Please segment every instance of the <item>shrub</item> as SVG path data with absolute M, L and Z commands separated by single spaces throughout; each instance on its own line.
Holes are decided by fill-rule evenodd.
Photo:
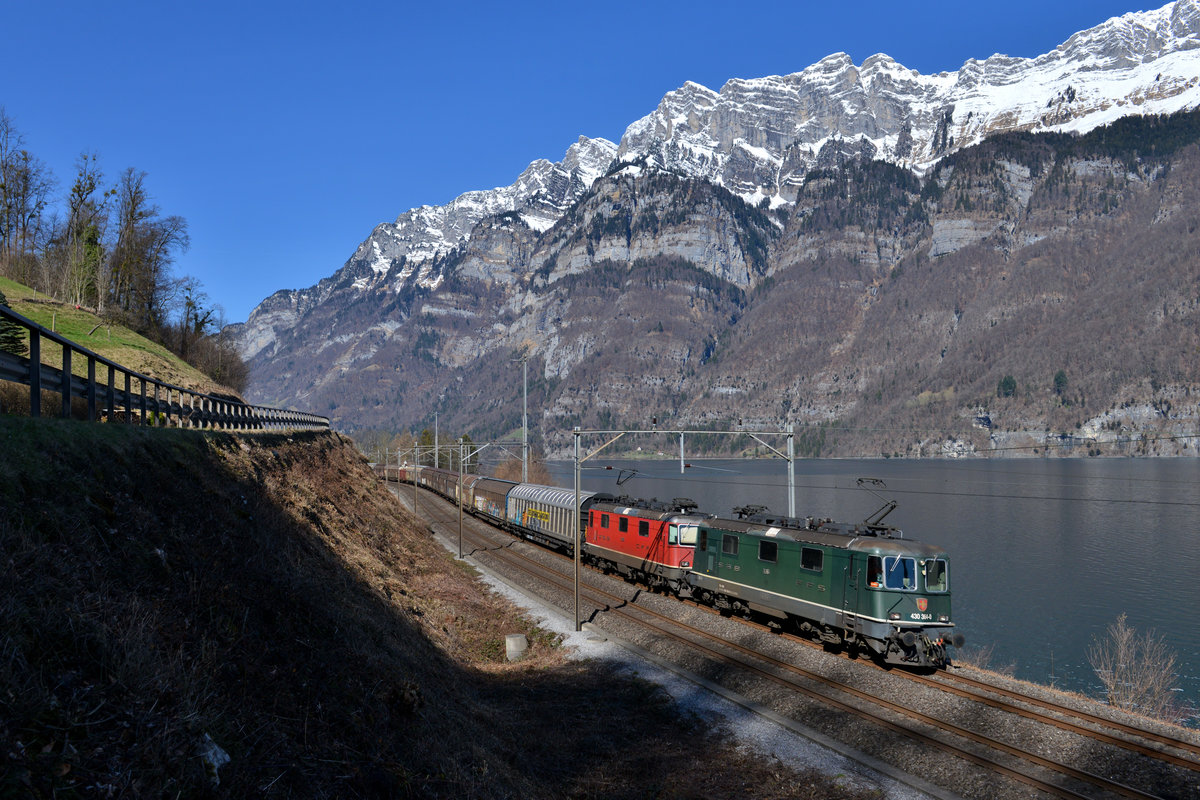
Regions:
M 25 338 L 26 334 L 24 328 L 6 319 L 0 319 L 0 350 L 20 355 L 24 355 L 27 349 Z M 6 296 L 0 290 L 0 306 L 8 306 Z
M 1178 722 L 1187 717 L 1178 700 L 1176 655 L 1166 644 L 1164 639 L 1150 631 L 1140 636 L 1126 621 L 1126 616 L 1123 612 L 1108 628 L 1105 638 L 1094 640 L 1088 651 L 1089 663 L 1104 686 L 1108 703 L 1113 706 L 1171 722 Z

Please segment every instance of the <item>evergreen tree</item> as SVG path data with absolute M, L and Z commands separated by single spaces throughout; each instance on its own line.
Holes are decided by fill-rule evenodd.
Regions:
M 25 341 L 25 331 L 23 327 L 6 319 L 0 319 L 0 350 L 20 355 L 25 355 L 27 348 Z M 0 290 L 0 306 L 8 307 L 6 296 Z

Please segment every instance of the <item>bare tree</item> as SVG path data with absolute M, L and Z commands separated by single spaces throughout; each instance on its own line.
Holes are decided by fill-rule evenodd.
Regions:
M 96 155 L 84 153 L 76 161 L 76 179 L 66 198 L 66 218 L 60 221 L 55 214 L 47 227 L 51 234 L 41 257 L 43 278 L 53 296 L 76 305 L 98 305 L 99 298 L 98 288 L 106 284 L 106 276 L 102 274 L 106 246 L 103 238 L 107 223 L 107 207 L 112 191 L 100 191 L 102 176 Z
M 45 238 L 44 213 L 54 186 L 54 178 L 47 165 L 23 147 L 23 138 L 5 112 L 0 107 L 0 263 L 13 278 L 31 285 L 39 284 L 36 255 Z M 52 291 L 52 287 L 43 285 L 35 287 L 46 291 Z
M 15 239 L 16 221 L 16 202 L 13 195 L 16 190 L 13 184 L 16 179 L 16 157 L 23 143 L 23 138 L 4 109 L 0 106 L 0 267 L 7 261 Z
M 1147 716 L 1177 722 L 1186 716 L 1178 701 L 1176 655 L 1166 644 L 1163 638 L 1149 632 L 1140 636 L 1126 621 L 1126 616 L 1123 612 L 1108 629 L 1105 638 L 1094 640 L 1088 651 L 1089 662 L 1104 686 L 1109 704 Z
M 506 480 L 520 481 L 522 474 L 522 461 L 518 458 L 511 458 L 498 465 L 494 470 L 494 477 Z M 531 459 L 528 468 L 529 483 L 548 485 L 553 485 L 553 479 L 543 461 Z
M 415 443 L 415 439 L 409 431 L 404 431 L 394 436 L 390 444 L 390 449 L 392 453 L 397 453 L 401 454 L 401 458 L 407 463 L 411 462 L 412 456 L 412 449 Z
M 68 219 L 64 243 L 66 254 L 64 295 L 69 301 L 80 304 L 98 301 L 98 287 L 102 286 L 100 273 L 104 258 L 103 235 L 107 217 L 107 202 L 112 192 L 100 192 L 102 177 L 97 155 L 84 153 L 76 160 L 77 175 L 68 198 Z
M 130 326 L 143 333 L 159 335 L 166 323 L 166 314 L 178 285 L 170 280 L 169 268 L 178 252 L 186 249 L 190 243 L 185 219 L 175 216 L 160 218 L 158 206 L 152 203 L 145 185 L 146 173 L 130 167 L 122 173 L 115 188 L 117 207 L 117 239 L 111 255 L 111 269 L 108 290 L 113 304 Z
M 117 227 L 116 242 L 110 257 L 110 285 L 104 288 L 108 296 L 119 311 L 129 313 L 134 304 L 134 285 L 140 280 L 146 223 L 158 215 L 158 207 L 151 204 L 145 185 L 146 173 L 129 167 L 121 174 L 115 187 L 117 210 Z
M 382 463 L 387 456 L 389 462 L 394 452 L 389 449 L 394 435 L 388 431 L 380 429 L 361 429 L 351 434 L 362 453 L 371 461 L 377 463 Z

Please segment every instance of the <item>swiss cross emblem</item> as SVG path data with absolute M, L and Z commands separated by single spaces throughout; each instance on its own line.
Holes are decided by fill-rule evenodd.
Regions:
M 923 612 L 927 610 L 928 606 L 928 598 L 919 598 L 916 600 L 916 604 L 919 611 Z

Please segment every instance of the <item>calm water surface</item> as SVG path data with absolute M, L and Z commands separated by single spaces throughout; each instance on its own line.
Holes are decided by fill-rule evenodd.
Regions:
M 796 462 L 796 514 L 854 521 L 865 519 L 891 498 L 900 504 L 885 521 L 903 529 L 905 537 L 940 545 L 951 553 L 955 621 L 971 649 L 990 646 L 992 666 L 1013 666 L 1016 676 L 1098 696 L 1101 688 L 1087 660 L 1087 649 L 1122 612 L 1137 631 L 1162 633 L 1179 658 L 1179 682 L 1186 700 L 1200 706 L 1200 629 L 1195 614 L 1200 605 L 1200 461 L 1192 459 L 1029 459 L 1025 460 L 809 460 Z M 680 475 L 679 461 L 591 461 L 581 471 L 583 489 L 658 498 L 691 497 L 705 511 L 726 515 L 735 505 L 761 504 L 780 514 L 787 512 L 786 465 L 782 460 L 699 460 Z M 557 484 L 573 486 L 573 461 L 550 464 Z M 881 478 L 885 485 L 876 496 L 855 486 L 857 477 Z M 622 468 L 638 472 L 618 487 L 616 481 Z

